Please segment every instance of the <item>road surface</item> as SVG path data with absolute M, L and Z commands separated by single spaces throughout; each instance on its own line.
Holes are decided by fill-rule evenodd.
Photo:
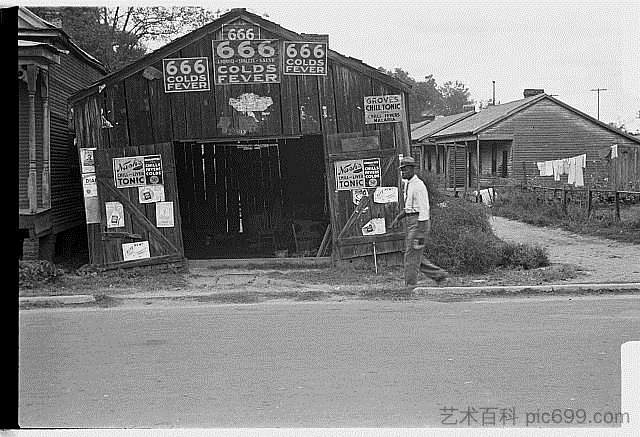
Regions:
M 416 427 L 443 426 L 445 409 L 452 408 L 458 412 L 448 421 L 463 419 L 462 411 L 472 408 L 515 408 L 518 426 L 524 426 L 525 412 L 560 408 L 583 409 L 588 414 L 620 410 L 620 345 L 626 341 L 640 339 L 640 300 L 632 296 L 607 297 L 503 299 L 447 303 L 428 301 L 357 301 L 342 303 L 294 303 L 93 309 L 56 309 L 21 311 L 20 316 L 19 422 L 22 427 Z

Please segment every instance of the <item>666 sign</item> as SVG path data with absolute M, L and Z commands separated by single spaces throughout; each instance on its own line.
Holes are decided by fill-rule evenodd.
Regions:
M 327 42 L 314 42 L 284 41 L 284 75 L 327 75 Z
M 205 57 L 195 57 L 193 58 L 171 58 L 163 59 L 163 72 L 165 93 L 200 91 L 210 91 L 208 59 Z

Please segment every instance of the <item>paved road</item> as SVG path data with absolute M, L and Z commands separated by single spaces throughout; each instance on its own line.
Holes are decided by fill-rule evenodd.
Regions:
M 33 310 L 20 312 L 20 426 L 57 427 L 370 427 L 406 427 L 443 426 L 443 408 L 516 408 L 516 426 L 524 426 L 525 412 L 561 408 L 583 409 L 588 413 L 620 410 L 620 344 L 640 337 L 640 299 L 631 296 L 608 297 L 503 299 L 447 303 L 429 301 L 318 303 L 83 309 Z M 448 421 L 464 418 L 459 410 Z
M 586 273 L 586 277 L 581 275 L 574 279 L 565 282 L 582 283 L 587 282 L 604 283 L 640 282 L 640 245 L 636 245 L 592 236 L 575 234 L 558 228 L 538 227 L 501 217 L 495 216 L 490 219 L 495 234 L 500 238 L 506 241 L 521 243 L 537 244 L 548 249 L 551 262 L 571 264 L 578 266 Z

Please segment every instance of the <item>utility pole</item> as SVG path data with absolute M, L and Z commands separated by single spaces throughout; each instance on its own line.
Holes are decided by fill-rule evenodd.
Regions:
M 599 88 L 595 88 L 597 89 L 592 89 L 589 91 L 596 91 L 597 93 L 597 118 L 599 121 L 599 97 L 600 91 L 604 91 L 608 89 Z

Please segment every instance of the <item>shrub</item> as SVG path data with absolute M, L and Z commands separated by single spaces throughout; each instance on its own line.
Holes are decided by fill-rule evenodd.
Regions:
M 547 266 L 549 265 L 548 251 L 544 248 L 539 246 L 515 243 L 504 243 L 498 246 L 499 265 L 507 267 L 521 267 L 525 269 L 530 269 Z
M 32 288 L 36 282 L 48 282 L 57 279 L 60 272 L 53 263 L 45 260 L 25 261 L 21 260 L 19 263 L 19 288 Z

